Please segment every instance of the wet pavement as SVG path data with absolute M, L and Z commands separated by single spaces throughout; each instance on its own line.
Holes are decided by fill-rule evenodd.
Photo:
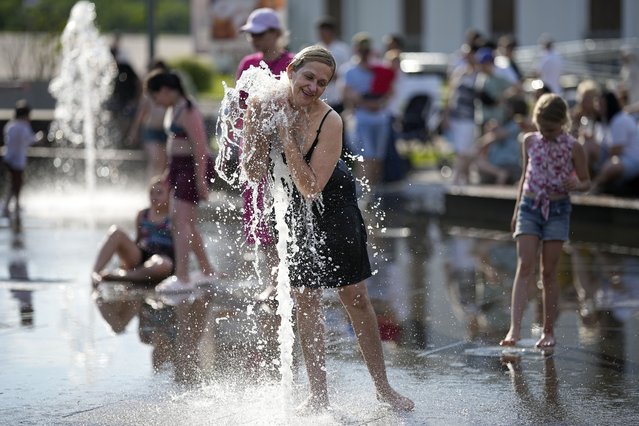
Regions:
M 416 411 L 401 415 L 376 402 L 371 381 L 358 354 L 353 334 L 333 293 L 325 294 L 328 356 L 327 367 L 332 410 L 319 415 L 301 415 L 292 409 L 305 398 L 307 383 L 297 346 L 292 397 L 287 400 L 278 383 L 271 327 L 275 325 L 271 305 L 256 302 L 254 295 L 262 289 L 252 275 L 251 252 L 234 244 L 239 232 L 238 222 L 218 223 L 212 207 L 201 224 L 211 258 L 230 277 L 182 297 L 161 297 L 150 288 L 122 284 L 104 284 L 94 292 L 88 277 L 99 244 L 112 222 L 132 229 L 135 212 L 146 203 L 144 191 L 129 188 L 126 192 L 100 193 L 97 198 L 71 192 L 60 195 L 25 189 L 23 234 L 17 240 L 5 220 L 0 226 L 0 424 L 215 424 L 542 424 L 637 424 L 639 413 L 639 252 L 627 247 L 581 243 L 567 246 L 560 265 L 561 309 L 557 324 L 558 347 L 546 354 L 532 347 L 538 332 L 538 298 L 532 299 L 524 318 L 523 340 L 519 347 L 506 351 L 496 345 L 508 327 L 509 298 L 515 266 L 514 245 L 507 234 L 441 223 L 437 215 L 413 214 L 411 200 L 389 198 L 384 202 L 386 230 L 373 229 L 371 252 L 378 272 L 367 285 L 377 311 L 391 383 L 416 401 Z

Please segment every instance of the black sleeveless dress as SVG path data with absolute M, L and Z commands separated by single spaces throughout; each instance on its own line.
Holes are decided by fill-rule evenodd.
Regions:
M 294 186 L 291 207 L 287 215 L 287 220 L 292 232 L 296 235 L 296 247 L 289 251 L 289 279 L 292 287 L 333 288 L 358 283 L 372 275 L 371 267 L 367 251 L 367 233 L 362 216 L 357 204 L 355 179 L 345 162 L 340 159 L 322 192 L 323 208 L 314 205 L 312 209 L 312 227 L 308 219 L 300 216 L 301 205 L 305 201 Z M 331 109 L 322 119 L 315 138 L 305 157 L 306 162 L 310 163 L 312 156 L 317 145 L 322 126 Z

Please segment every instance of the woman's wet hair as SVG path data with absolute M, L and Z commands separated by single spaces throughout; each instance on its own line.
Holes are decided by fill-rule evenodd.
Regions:
M 331 71 L 332 71 L 331 78 L 332 79 L 335 73 L 336 67 L 336 62 L 329 50 L 319 45 L 313 45 L 305 48 L 296 54 L 290 64 L 293 70 L 297 71 L 306 64 L 312 62 L 317 62 L 322 63 L 330 67 Z
M 568 113 L 568 106 L 565 100 L 559 95 L 552 93 L 548 93 L 541 96 L 535 104 L 533 112 L 533 121 L 538 127 L 541 122 L 546 123 L 552 123 L 559 124 L 565 127 L 569 126 L 570 120 Z
M 187 101 L 187 107 L 190 108 L 192 104 L 185 91 L 180 76 L 174 72 L 160 69 L 156 69 L 149 74 L 145 81 L 145 90 L 151 93 L 157 93 L 163 87 L 178 91 Z

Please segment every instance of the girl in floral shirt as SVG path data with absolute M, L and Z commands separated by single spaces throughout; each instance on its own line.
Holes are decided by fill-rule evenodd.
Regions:
M 563 242 L 568 240 L 571 206 L 569 195 L 570 191 L 588 191 L 590 182 L 585 154 L 582 146 L 566 131 L 569 127 L 568 106 L 560 96 L 553 94 L 545 94 L 538 99 L 533 112 L 533 121 L 538 131 L 525 135 L 522 152 L 525 171 L 520 181 L 518 196 L 511 224 L 517 244 L 517 269 L 512 292 L 511 325 L 506 337 L 499 344 L 503 346 L 514 346 L 520 338 L 521 322 L 528 298 L 528 290 L 533 282 L 539 252 L 541 257 L 540 267 L 543 286 L 543 329 L 541 337 L 536 343 L 537 347 L 546 348 L 555 346 L 554 325 L 558 307 L 558 295 L 557 270 Z

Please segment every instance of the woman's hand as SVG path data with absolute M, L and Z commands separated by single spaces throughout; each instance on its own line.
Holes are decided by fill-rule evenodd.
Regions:
M 278 134 L 278 139 L 284 147 L 291 145 L 295 145 L 300 146 L 299 140 L 301 132 L 300 129 L 300 121 L 294 112 L 291 114 L 284 112 L 283 120 L 280 113 L 276 114 L 277 122 L 280 123 L 277 130 Z

